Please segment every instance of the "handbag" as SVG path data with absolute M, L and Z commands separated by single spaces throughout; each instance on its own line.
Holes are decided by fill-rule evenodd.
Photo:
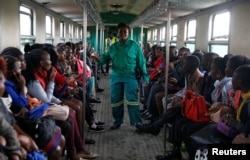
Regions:
M 65 105 L 53 104 L 52 104 L 47 108 L 46 113 L 46 115 L 50 115 L 55 116 L 53 117 L 57 120 L 65 121 L 68 118 L 69 114 L 69 107 Z
M 20 118 L 18 121 L 20 126 L 25 132 L 31 136 L 34 141 L 35 141 L 39 148 L 43 148 L 52 138 L 54 132 L 56 128 L 55 120 L 53 116 L 48 115 L 40 118 L 31 118 L 33 119 L 27 118 Z
M 210 119 L 208 115 L 206 115 L 207 111 L 208 111 L 207 108 L 206 102 L 204 96 L 197 94 L 190 90 L 187 90 L 183 98 L 183 103 L 182 112 L 183 116 L 188 117 L 186 118 L 190 119 L 195 122 L 208 122 Z
M 220 130 L 220 132 L 228 137 L 233 138 L 238 134 L 237 130 L 230 126 L 229 126 L 226 124 L 221 120 L 220 119 L 217 123 L 217 128 L 219 132 Z
M 209 110 L 207 114 L 208 115 L 210 116 L 210 120 L 217 123 L 225 114 L 230 114 L 234 115 L 235 114 L 233 109 L 229 107 L 224 105 L 220 102 L 217 102 L 213 104 Z
M 208 147 L 207 145 L 210 144 L 229 143 L 231 143 L 232 139 L 226 136 L 220 132 L 219 132 L 217 128 L 217 124 L 213 122 L 210 123 L 198 131 L 194 133 L 190 136 L 193 146 L 195 146 L 195 149 L 204 149 Z

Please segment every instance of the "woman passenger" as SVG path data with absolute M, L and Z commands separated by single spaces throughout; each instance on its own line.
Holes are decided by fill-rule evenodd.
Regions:
M 7 75 L 7 81 L 5 82 L 6 88 L 6 92 L 9 93 L 12 99 L 12 107 L 14 107 L 16 111 L 17 109 L 18 108 L 26 108 L 27 110 L 28 102 L 28 101 L 26 97 L 26 89 L 24 77 L 21 74 L 21 66 L 20 62 L 17 58 L 10 56 L 4 56 L 4 57 L 7 61 L 8 66 L 7 69 L 8 70 Z M 61 132 L 59 128 L 56 128 L 52 141 L 48 143 L 53 143 L 57 147 L 53 148 L 47 148 L 49 147 L 47 146 L 40 146 L 38 143 L 38 146 L 48 149 L 45 150 L 48 154 L 49 159 L 59 159 L 61 158 L 62 150 L 64 147 L 65 142 L 64 137 L 61 137 Z M 20 134 L 24 133 L 23 131 L 20 133 L 20 129 L 18 130 Z M 23 134 L 25 135 L 27 135 L 28 134 Z M 29 142 L 32 143 L 32 142 L 33 141 Z
M 45 102 L 57 103 L 57 104 L 61 103 L 61 100 L 53 96 L 54 84 L 55 77 L 57 72 L 53 67 L 50 75 L 46 74 L 51 68 L 51 63 L 50 56 L 48 52 L 40 49 L 35 49 L 30 51 L 30 52 L 26 57 L 27 68 L 25 72 L 25 76 L 27 81 L 28 91 L 31 95 Z M 86 150 L 81 137 L 79 129 L 74 112 L 70 111 L 69 118 L 71 123 L 71 127 L 69 131 L 70 132 L 68 137 L 66 137 L 66 144 L 69 158 L 74 160 L 78 160 L 81 158 L 96 158 L 98 155 L 90 152 Z

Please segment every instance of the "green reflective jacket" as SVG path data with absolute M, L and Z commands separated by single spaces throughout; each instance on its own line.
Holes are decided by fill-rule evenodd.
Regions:
M 146 61 L 141 49 L 139 45 L 135 41 L 127 39 L 124 44 L 119 41 L 111 45 L 109 49 L 106 53 L 101 55 L 100 60 L 100 64 L 104 64 L 109 60 L 113 61 L 112 62 L 112 71 L 111 75 L 123 76 L 127 75 L 131 75 L 135 74 L 135 67 L 139 68 L 142 78 L 144 82 L 148 82 L 149 80 L 148 75 L 146 69 Z

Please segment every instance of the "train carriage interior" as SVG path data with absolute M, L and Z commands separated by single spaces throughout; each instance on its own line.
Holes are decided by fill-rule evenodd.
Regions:
M 52 94 L 50 98 L 55 96 L 55 90 L 50 93 L 46 90 L 51 79 L 56 80 L 47 75 L 53 75 L 53 68 L 46 72 L 38 81 L 45 97 L 45 102 L 67 105 L 71 108 L 68 112 L 69 117 L 75 120 L 79 134 L 70 132 L 75 135 L 66 139 L 66 144 L 60 151 L 58 160 L 82 160 L 86 159 L 109 160 L 202 160 L 201 156 L 207 156 L 207 144 L 200 144 L 199 140 L 190 139 L 208 127 L 214 127 L 211 123 L 212 119 L 207 120 L 205 125 L 192 125 L 178 116 L 172 119 L 173 114 L 168 111 L 174 108 L 174 102 L 180 108 L 184 103 L 184 91 L 195 86 L 201 90 L 201 94 L 209 106 L 205 115 L 210 114 L 209 109 L 220 105 L 229 106 L 235 109 L 231 117 L 239 120 L 238 109 L 242 106 L 240 97 L 244 89 L 237 86 L 234 78 L 239 78 L 233 74 L 241 64 L 250 64 L 250 31 L 250 0 L 244 0 L 10 0 L 0 0 L 0 54 L 0 60 L 5 59 L 10 64 L 7 53 L 14 52 L 10 47 L 16 48 L 25 55 L 22 60 L 18 59 L 22 64 L 23 60 L 31 60 L 29 57 L 34 49 L 42 49 L 49 53 L 51 62 L 46 65 L 51 65 L 61 74 L 60 84 L 55 83 L 55 87 L 62 89 L 66 86 L 70 88 L 56 94 L 61 97 L 52 102 L 48 95 Z M 130 30 L 128 38 L 137 44 L 145 59 L 145 69 L 150 81 L 144 84 L 141 74 L 137 89 L 141 122 L 131 125 L 128 99 L 124 105 L 124 122 L 112 129 L 114 121 L 114 110 L 116 103 L 112 102 L 111 83 L 113 83 L 112 61 L 107 64 L 100 65 L 97 61 L 107 53 L 111 53 L 109 43 L 120 43 L 118 28 L 119 23 L 125 23 Z M 4 82 L 4 95 L 0 84 L 1 102 L 8 93 L 14 102 L 27 97 L 23 90 L 25 82 L 28 89 L 28 94 L 33 93 L 37 99 L 42 98 L 37 91 L 29 91 L 30 87 L 27 83 L 33 82 L 25 71 L 22 77 L 14 80 L 8 77 L 9 71 L 9 64 L 7 68 L 0 64 L 0 82 L 4 81 L 3 75 L 8 83 Z M 71 156 L 70 145 L 67 140 L 73 143 L 83 142 L 84 152 L 79 153 L 79 157 Z M 16 83 L 22 83 L 17 85 L 18 98 L 14 99 L 9 92 L 7 84 L 12 81 Z M 53 155 L 38 145 L 44 157 L 50 160 Z M 207 76 L 212 77 L 210 89 L 199 84 L 207 82 Z M 247 135 L 243 141 L 250 144 L 250 129 Z M 6 145 L 2 139 L 3 135 L 0 131 L 0 146 Z M 39 77 L 38 72 L 33 69 L 35 78 Z M 230 139 L 230 143 L 240 143 L 234 139 Z M 23 153 L 16 152 L 24 156 L 16 160 L 26 159 Z M 187 70 L 199 63 L 191 72 Z M 69 58 L 59 65 L 59 60 Z M 189 60 L 191 54 L 197 57 Z M 209 141 L 201 136 L 211 144 L 219 142 Z M 73 150 L 78 153 L 77 144 Z M 222 143 L 229 142 L 229 138 L 225 139 Z M 182 110 L 177 112 L 183 117 Z M 110 33 L 114 39 L 108 39 Z M 55 58 L 58 64 L 54 66 Z M 83 68 L 80 73 L 79 65 Z M 41 69 L 47 68 L 43 66 L 37 69 Z M 26 64 L 35 68 L 35 65 Z M 21 74 L 21 71 L 12 75 Z M 75 123 L 72 119 L 69 124 Z M 218 87 L 223 84 L 223 89 Z M 87 70 L 82 66 L 87 66 Z M 2 152 L 0 150 L 0 160 Z M 183 127 L 179 127 L 183 123 Z M 86 154 L 86 150 L 90 152 Z

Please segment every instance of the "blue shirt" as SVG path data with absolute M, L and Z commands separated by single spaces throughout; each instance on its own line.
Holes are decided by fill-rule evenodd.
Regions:
M 27 107 L 28 105 L 28 101 L 26 97 L 24 95 L 20 94 L 19 93 L 18 88 L 15 83 L 12 82 L 8 80 L 6 80 L 5 83 L 5 91 L 11 96 L 12 100 L 12 106 L 15 107 Z

